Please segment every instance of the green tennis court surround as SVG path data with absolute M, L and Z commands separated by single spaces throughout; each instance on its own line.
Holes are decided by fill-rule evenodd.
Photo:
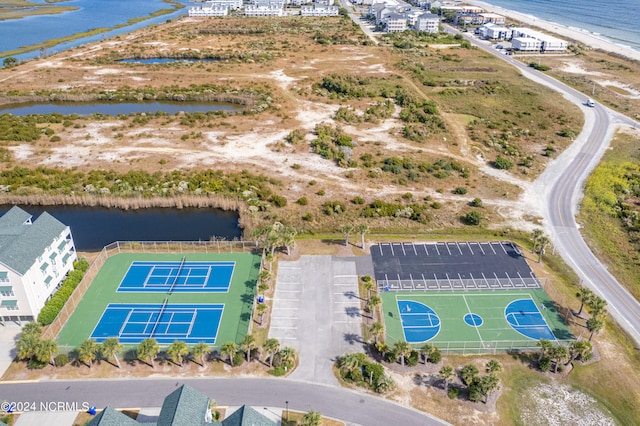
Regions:
M 91 336 L 105 312 L 113 316 L 114 308 L 120 306 L 133 306 L 134 319 L 120 321 L 128 334 L 150 335 L 155 338 L 160 335 L 178 333 L 182 323 L 190 322 L 174 316 L 167 320 L 169 310 L 182 306 L 194 306 L 191 323 L 201 328 L 208 321 L 199 321 L 205 316 L 197 310 L 197 306 L 224 306 L 217 330 L 211 335 L 201 331 L 203 341 L 212 342 L 215 335 L 215 345 L 230 341 L 239 342 L 247 334 L 260 266 L 260 256 L 252 253 L 186 253 L 170 254 L 120 253 L 109 258 L 102 267 L 73 313 L 58 335 L 57 340 L 62 347 L 74 348 Z M 172 270 L 156 274 L 145 273 L 146 279 L 163 280 L 160 291 L 151 291 L 140 286 L 137 292 L 133 285 L 128 291 L 117 290 L 133 264 L 174 265 Z M 139 306 L 166 306 L 167 311 L 149 312 L 147 322 L 158 322 L 157 329 L 150 331 L 146 326 L 140 331 L 136 330 L 144 320 L 143 315 L 138 313 Z M 96 329 L 108 335 L 112 331 L 103 324 Z M 189 340 L 188 344 L 197 343 L 198 338 L 188 339 L 189 333 L 185 331 L 183 340 Z M 221 284 L 213 278 L 217 273 Z M 206 267 L 208 276 L 200 270 Z M 133 339 L 125 343 L 134 344 Z M 215 270 L 222 265 L 220 272 Z

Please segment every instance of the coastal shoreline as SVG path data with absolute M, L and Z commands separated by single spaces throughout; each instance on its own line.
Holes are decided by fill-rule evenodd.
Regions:
M 640 62 L 640 52 L 629 47 L 617 44 L 600 36 L 588 31 L 541 19 L 529 14 L 522 13 L 496 6 L 486 2 L 477 0 L 465 0 L 464 3 L 480 7 L 489 12 L 500 14 L 510 19 L 521 22 L 524 24 L 534 26 L 548 32 L 553 33 L 559 36 L 576 41 L 592 48 L 623 56 L 629 59 Z

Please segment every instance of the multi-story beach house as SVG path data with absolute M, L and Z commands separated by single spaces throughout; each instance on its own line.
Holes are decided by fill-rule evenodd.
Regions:
M 258 0 L 251 4 L 246 5 L 244 10 L 246 16 L 284 16 L 284 2 L 280 1 L 264 0 Z
M 515 50 L 526 51 L 557 52 L 562 52 L 566 50 L 568 46 L 567 41 L 527 28 L 512 28 L 512 46 Z M 539 43 L 537 44 L 531 40 L 535 40 Z
M 310 6 L 301 6 L 301 16 L 339 16 L 339 6 L 314 4 Z
M 439 16 L 431 13 L 424 13 L 419 15 L 416 22 L 415 27 L 416 30 L 419 31 L 431 33 L 435 33 L 439 32 L 439 28 L 440 20 Z
M 34 321 L 45 303 L 61 284 L 69 271 L 73 269 L 73 264 L 77 256 L 70 228 L 62 223 L 46 212 L 42 213 L 36 220 L 31 220 L 33 216 L 15 205 L 0 218 L 0 320 L 5 321 Z

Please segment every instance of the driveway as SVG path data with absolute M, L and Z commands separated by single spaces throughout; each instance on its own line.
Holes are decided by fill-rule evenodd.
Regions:
M 302 256 L 298 261 L 283 261 L 279 262 L 269 337 L 278 339 L 282 346 L 292 346 L 299 351 L 300 364 L 291 377 L 298 380 L 334 385 L 339 385 L 332 371 L 332 366 L 337 356 L 349 352 L 363 351 L 361 328 L 360 300 L 358 296 L 358 281 L 356 269 L 356 258 L 339 258 L 325 255 L 323 256 Z

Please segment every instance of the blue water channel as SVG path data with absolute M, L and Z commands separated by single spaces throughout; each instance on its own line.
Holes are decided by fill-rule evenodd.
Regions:
M 111 115 L 142 113 L 155 113 L 159 111 L 169 114 L 173 114 L 181 112 L 199 112 L 203 113 L 215 111 L 237 111 L 241 109 L 242 105 L 227 103 L 203 102 L 190 102 L 132 102 L 120 103 L 98 102 L 65 102 L 14 104 L 0 107 L 0 114 L 9 113 L 18 116 L 24 116 L 34 114 L 51 114 L 56 113 L 64 115 L 70 115 L 74 114 L 84 116 L 96 114 Z
M 143 17 L 162 9 L 174 9 L 173 5 L 166 3 L 162 0 L 72 0 L 52 4 L 75 7 L 79 10 L 52 15 L 32 16 L 20 19 L 13 19 L 0 21 L 0 59 L 8 56 L 5 52 L 28 46 L 32 46 L 53 39 L 71 36 L 83 32 L 100 28 L 109 28 L 127 23 L 131 19 Z M 154 24 L 162 23 L 188 13 L 189 0 L 175 0 L 185 7 L 171 13 L 144 20 L 128 26 L 92 36 L 58 44 L 44 52 L 49 55 L 80 45 L 136 30 Z M 20 60 L 30 59 L 38 56 L 42 53 L 37 49 L 28 53 L 12 56 Z M 45 0 L 31 0 L 35 3 L 45 4 Z
M 117 62 L 124 63 L 154 64 L 180 63 L 210 62 L 218 62 L 221 60 L 215 59 L 206 59 L 184 58 L 154 58 L 138 59 L 132 58 L 130 59 L 126 59 L 120 60 Z
M 242 237 L 238 222 L 239 217 L 236 212 L 210 208 L 147 208 L 131 210 L 112 209 L 100 207 L 70 206 L 19 206 L 24 210 L 33 215 L 33 221 L 45 210 L 70 228 L 78 251 L 96 251 L 115 241 L 208 241 L 213 237 L 229 240 Z M 0 216 L 13 206 L 0 205 Z

